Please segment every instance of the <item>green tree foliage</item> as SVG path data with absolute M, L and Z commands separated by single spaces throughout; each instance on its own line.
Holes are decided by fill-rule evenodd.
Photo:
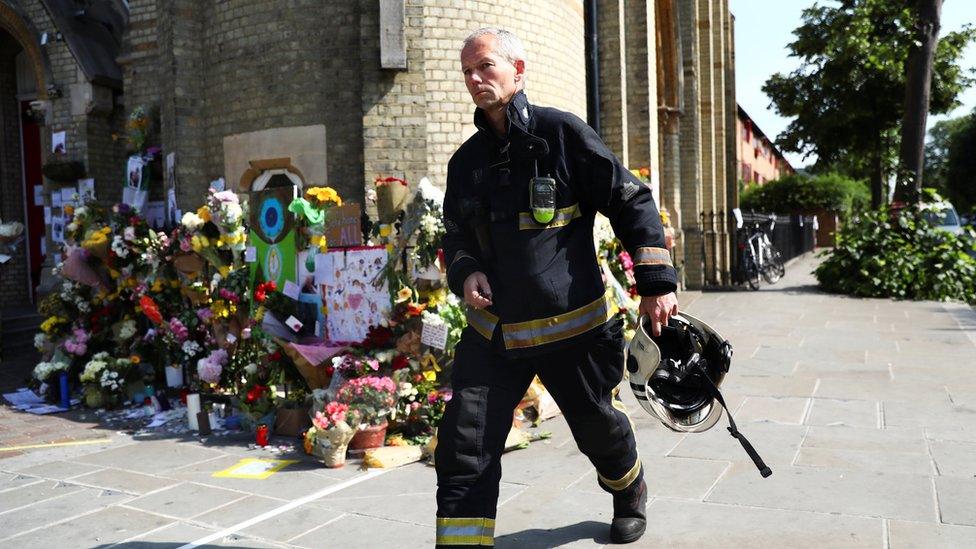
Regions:
M 935 187 L 939 193 L 952 202 L 959 212 L 976 210 L 976 110 L 969 115 L 942 121 L 935 124 L 930 131 L 930 139 L 926 146 L 925 182 L 927 186 Z
M 836 248 L 828 252 L 826 260 L 818 266 L 814 274 L 825 291 L 868 297 L 887 297 L 924 300 L 961 300 L 976 304 L 976 260 L 966 253 L 973 243 L 972 234 L 957 236 L 935 229 L 925 221 L 917 209 L 890 212 L 886 208 L 867 212 L 844 224 L 838 234 Z
M 870 198 L 870 193 L 865 183 L 836 173 L 811 175 L 795 174 L 760 185 L 748 186 L 741 196 L 740 203 L 742 209 L 774 213 L 811 213 L 820 208 L 845 215 L 867 208 Z
M 783 150 L 817 156 L 816 171 L 841 170 L 857 179 L 870 179 L 874 202 L 880 202 L 882 185 L 897 163 L 898 129 L 904 111 L 905 65 L 913 42 L 916 15 L 911 0 L 842 0 L 828 5 L 817 4 L 803 11 L 803 24 L 793 31 L 797 39 L 788 46 L 792 55 L 800 60 L 799 68 L 787 75 L 776 73 L 769 78 L 763 87 L 779 114 L 793 119 L 787 129 L 777 137 L 777 143 Z M 936 52 L 931 92 L 930 113 L 944 113 L 956 106 L 958 93 L 973 82 L 958 64 L 963 49 L 976 35 L 970 25 L 962 30 L 945 34 L 939 42 Z

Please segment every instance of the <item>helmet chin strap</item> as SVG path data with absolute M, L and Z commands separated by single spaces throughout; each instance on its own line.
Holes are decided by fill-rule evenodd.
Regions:
M 763 478 L 769 477 L 772 473 L 771 469 L 767 466 L 749 441 L 738 430 L 731 413 L 728 408 L 720 391 L 703 368 L 700 362 L 695 364 L 701 371 L 706 382 L 704 386 L 721 405 L 725 410 L 730 425 L 727 429 L 732 437 L 738 440 L 741 445 L 758 469 Z

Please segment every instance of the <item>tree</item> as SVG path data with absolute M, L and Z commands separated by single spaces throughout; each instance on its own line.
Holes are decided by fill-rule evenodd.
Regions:
M 915 39 L 916 12 L 912 0 L 842 0 L 830 6 L 815 5 L 803 11 L 803 24 L 793 31 L 797 39 L 789 45 L 791 55 L 800 59 L 801 66 L 786 76 L 778 72 L 769 78 L 763 87 L 779 114 L 793 119 L 788 128 L 777 137 L 777 144 L 784 150 L 817 156 L 816 171 L 838 170 L 854 178 L 870 180 L 873 205 L 882 203 L 884 184 L 897 159 L 898 125 L 904 110 L 905 64 Z M 973 82 L 958 65 L 963 49 L 976 35 L 971 27 L 946 34 L 936 48 L 929 109 L 934 113 L 943 113 L 956 106 L 959 92 Z
M 900 200 L 917 203 L 920 197 L 923 179 L 924 159 L 924 138 L 931 91 L 931 79 L 940 25 L 942 0 L 918 0 L 917 10 L 916 42 L 912 45 L 906 64 L 907 81 L 905 90 L 904 111 L 901 130 L 900 157 L 900 175 L 896 192 Z
M 935 187 L 940 194 L 952 202 L 961 213 L 976 209 L 976 157 L 973 153 L 976 149 L 976 110 L 969 115 L 942 121 L 935 124 L 929 132 L 930 138 L 925 150 L 925 162 L 926 186 Z

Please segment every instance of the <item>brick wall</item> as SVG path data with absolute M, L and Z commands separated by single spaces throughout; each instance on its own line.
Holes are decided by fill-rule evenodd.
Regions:
M 449 0 L 426 0 L 423 4 L 423 37 L 425 97 L 427 104 L 427 173 L 436 185 L 443 186 L 446 182 L 447 162 L 460 144 L 475 131 L 473 120 L 474 106 L 464 84 L 459 58 L 462 41 L 472 32 L 481 27 L 500 27 L 515 33 L 526 46 L 526 94 L 532 103 L 566 110 L 586 119 L 583 11 L 583 0 L 561 0 L 533 3 L 511 0 L 458 2 Z
M 14 57 L 20 49 L 12 39 L 0 29 L 0 112 L 0 218 L 4 222 L 17 221 L 24 222 L 23 190 L 20 161 L 21 157 L 21 146 L 19 134 L 19 104 L 16 97 L 17 90 Z M 6 263 L 0 265 L 0 308 L 26 304 L 27 300 L 27 260 L 25 247 L 21 245 L 18 252 Z

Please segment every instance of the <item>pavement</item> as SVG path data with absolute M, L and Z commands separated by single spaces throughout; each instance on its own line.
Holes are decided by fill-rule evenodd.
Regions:
M 622 391 L 635 420 L 650 493 L 648 532 L 634 547 L 975 547 L 976 538 L 976 310 L 963 304 L 860 299 L 820 293 L 810 273 L 818 260 L 809 255 L 789 265 L 785 279 L 758 291 L 682 293 L 681 308 L 709 322 L 734 344 L 735 358 L 723 389 L 738 424 L 775 472 L 764 480 L 725 428 L 725 419 L 705 434 L 670 433 L 641 411 L 627 389 Z M 406 547 L 433 546 L 435 473 L 421 462 L 390 470 L 327 469 L 297 452 L 274 453 L 251 447 L 243 437 L 140 437 L 83 412 L 36 419 L 0 406 L 0 545 L 7 547 Z M 598 488 L 592 467 L 578 452 L 563 418 L 559 417 L 541 424 L 553 437 L 505 455 L 496 533 L 497 547 L 598 547 L 608 544 L 611 498 Z M 265 480 L 212 476 L 249 458 L 297 459 Z

